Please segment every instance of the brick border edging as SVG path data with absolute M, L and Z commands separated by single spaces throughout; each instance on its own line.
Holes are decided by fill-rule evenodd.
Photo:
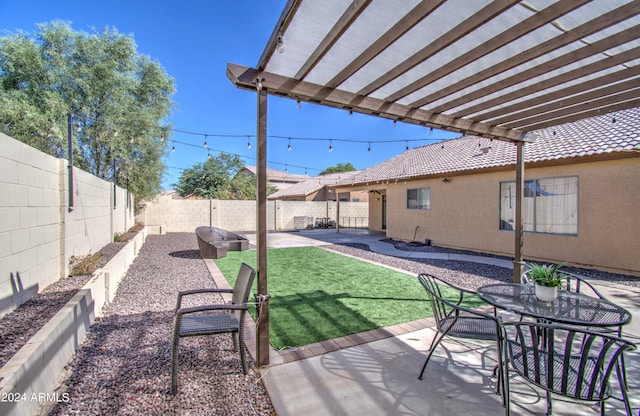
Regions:
M 435 320 L 430 317 L 367 331 L 293 348 L 281 350 L 274 350 L 270 345 L 269 350 L 269 366 L 279 365 L 304 359 L 383 339 L 416 331 L 435 326 Z M 232 288 L 212 259 L 202 259 L 209 271 L 215 285 L 219 288 Z M 251 319 L 245 323 L 245 341 L 249 352 L 255 362 L 256 343 L 255 322 Z M 222 294 L 225 302 L 230 301 L 231 294 Z

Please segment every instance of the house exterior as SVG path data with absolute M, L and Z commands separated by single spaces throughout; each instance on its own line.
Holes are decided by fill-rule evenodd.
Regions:
M 336 193 L 333 186 L 344 181 L 348 181 L 353 177 L 359 173 L 359 171 L 352 171 L 350 172 L 345 172 L 322 175 L 314 177 L 308 177 L 303 181 L 280 190 L 268 196 L 267 199 L 272 200 L 303 201 L 328 201 L 355 202 L 368 202 L 370 193 L 366 190 L 346 190 Z
M 267 168 L 267 178 L 268 182 L 279 190 L 285 189 L 310 177 L 306 175 L 292 174 L 284 172 L 273 169 Z M 239 171 L 238 175 L 247 175 L 253 178 L 257 176 L 256 166 L 246 166 L 241 170 Z
M 537 140 L 524 146 L 525 172 L 525 196 L 523 200 L 524 243 L 523 250 L 525 259 L 535 261 L 564 262 L 571 265 L 640 276 L 640 132 L 640 107 L 536 131 Z M 413 149 L 361 172 L 336 187 L 336 192 L 367 190 L 372 196 L 369 200 L 369 229 L 384 230 L 389 238 L 410 241 L 430 240 L 435 245 L 508 256 L 514 256 L 514 220 L 516 147 L 513 143 L 470 136 L 462 137 Z

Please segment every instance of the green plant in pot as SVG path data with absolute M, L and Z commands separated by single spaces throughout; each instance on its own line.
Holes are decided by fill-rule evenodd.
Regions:
M 535 285 L 536 296 L 541 300 L 547 302 L 553 301 L 557 296 L 557 289 L 562 286 L 562 283 L 565 277 L 559 270 L 562 266 L 562 264 L 556 265 L 544 265 L 532 263 L 526 273 L 529 280 L 532 281 Z

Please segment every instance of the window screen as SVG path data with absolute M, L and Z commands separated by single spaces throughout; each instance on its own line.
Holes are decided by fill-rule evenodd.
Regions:
M 407 209 L 411 209 L 426 210 L 430 209 L 430 188 L 418 188 L 416 189 L 407 189 Z

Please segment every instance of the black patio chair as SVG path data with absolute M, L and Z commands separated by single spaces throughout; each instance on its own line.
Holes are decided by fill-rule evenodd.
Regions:
M 610 301 L 606 297 L 597 290 L 585 277 L 578 274 L 566 272 L 561 272 L 564 277 L 561 288 L 560 289 L 593 297 L 596 297 L 603 300 Z M 622 337 L 622 326 L 609 327 L 595 326 L 585 326 L 584 329 L 601 332 L 614 334 L 619 337 Z M 521 282 L 524 284 L 533 284 L 533 282 L 528 278 L 526 269 L 521 276 Z M 620 357 L 620 364 L 623 372 L 626 372 L 626 368 L 623 354 Z
M 504 393 L 506 397 L 506 414 L 510 416 L 509 389 L 509 367 L 513 368 L 515 372 L 529 382 L 545 390 L 547 399 L 547 414 L 551 414 L 552 408 L 551 393 L 586 402 L 599 402 L 601 415 L 605 415 L 605 401 L 613 396 L 609 380 L 615 370 L 627 415 L 632 415 L 627 392 L 625 375 L 617 364 L 625 351 L 634 351 L 636 347 L 633 343 L 612 335 L 570 326 L 522 321 L 504 324 L 504 346 L 505 356 L 503 373 L 504 377 Z
M 455 286 L 429 274 L 423 273 L 418 276 L 419 281 L 425 289 L 431 305 L 436 323 L 437 333 L 433 339 L 423 366 L 418 378 L 422 380 L 424 372 L 434 351 L 445 336 L 461 338 L 492 341 L 496 341 L 498 366 L 493 370 L 498 372 L 498 380 L 496 389 L 499 393 L 502 379 L 501 363 L 502 359 L 501 326 L 501 318 L 472 309 L 461 306 L 465 293 L 474 293 Z M 441 290 L 441 286 L 447 287 L 451 290 L 457 291 L 457 301 L 453 303 L 444 297 Z
M 248 371 L 245 354 L 244 325 L 248 309 L 248 298 L 256 273 L 254 269 L 246 264 L 242 263 L 233 289 L 220 289 L 216 288 L 191 290 L 179 292 L 175 312 L 172 351 L 172 384 L 171 391 L 173 396 L 177 393 L 178 361 L 178 347 L 180 338 L 194 336 L 211 335 L 231 332 L 235 351 L 239 351 L 242 368 L 245 375 Z M 185 296 L 205 293 L 232 293 L 231 303 L 206 305 L 183 308 L 181 306 L 183 297 Z

